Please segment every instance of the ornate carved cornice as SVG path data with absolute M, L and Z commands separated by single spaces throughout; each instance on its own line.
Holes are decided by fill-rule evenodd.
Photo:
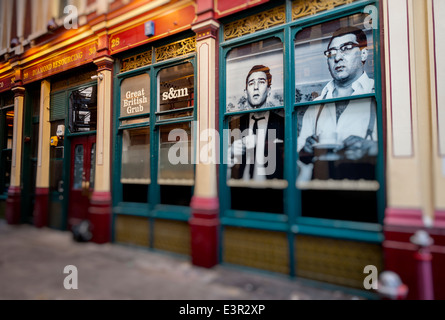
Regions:
M 207 20 L 207 21 L 197 24 L 192 27 L 192 30 L 196 32 L 196 41 L 200 41 L 210 37 L 211 38 L 215 39 L 217 38 L 218 32 L 220 25 L 217 21 L 213 20 Z
M 294 0 L 292 6 L 292 19 L 295 20 L 309 15 L 313 15 L 323 11 L 326 11 L 342 5 L 350 4 L 357 0 Z
M 286 19 L 285 6 L 280 6 L 255 15 L 254 15 L 229 23 L 224 26 L 224 40 L 228 40 L 242 36 L 248 34 L 261 30 L 267 29 L 277 25 L 284 24 Z
M 103 56 L 99 58 L 94 60 L 93 62 L 98 66 L 98 71 L 106 70 L 111 71 L 113 66 L 114 59 L 110 56 Z
M 152 64 L 152 50 L 151 50 L 123 59 L 122 58 L 120 72 L 125 72 L 131 70 L 148 65 Z
M 196 36 L 194 36 L 189 38 L 172 43 L 155 49 L 156 62 L 162 61 L 167 59 L 174 58 L 188 54 L 196 51 Z
M 14 94 L 14 97 L 18 97 L 26 95 L 25 94 L 25 88 L 21 86 L 15 86 L 11 88 L 11 90 Z

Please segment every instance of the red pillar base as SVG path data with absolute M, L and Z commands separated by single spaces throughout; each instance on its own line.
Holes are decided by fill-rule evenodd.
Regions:
M 35 192 L 35 196 L 34 213 L 33 211 L 34 219 L 34 223 L 35 227 L 40 228 L 44 227 L 48 225 L 49 198 L 49 189 L 47 188 L 36 188 Z
M 21 211 L 21 191 L 20 187 L 14 186 L 10 186 L 8 190 L 8 197 L 6 201 L 6 219 L 8 224 L 18 224 L 20 223 Z
M 192 263 L 194 265 L 206 268 L 210 268 L 218 264 L 218 233 L 219 221 L 218 217 L 219 209 L 219 205 L 218 198 L 205 198 L 193 197 L 191 202 L 192 216 L 189 222 L 191 230 L 191 247 Z
M 385 241 L 383 242 L 385 270 L 396 272 L 400 277 L 403 283 L 407 285 L 409 289 L 406 300 L 419 300 L 425 284 L 419 284 L 420 274 L 418 267 L 419 263 L 417 256 L 418 247 L 409 240 L 418 230 L 426 230 L 434 240 L 434 244 L 430 253 L 432 255 L 431 268 L 434 287 L 428 291 L 434 290 L 432 297 L 437 300 L 445 300 L 445 275 L 442 268 L 445 264 L 445 216 L 436 215 L 435 224 L 433 228 L 426 228 L 422 219 L 423 213 L 421 210 L 397 208 L 387 208 L 386 213 L 384 231 L 384 235 Z M 423 270 L 422 274 L 427 273 Z
M 414 258 L 417 263 L 417 276 L 418 282 L 419 300 L 434 300 L 434 288 L 433 284 L 432 263 L 432 256 L 427 248 L 423 248 L 414 254 Z
M 100 244 L 110 242 L 111 238 L 111 192 L 98 192 L 94 191 L 92 195 L 90 202 L 89 213 L 89 219 L 91 223 L 91 227 L 92 237 L 91 241 Z

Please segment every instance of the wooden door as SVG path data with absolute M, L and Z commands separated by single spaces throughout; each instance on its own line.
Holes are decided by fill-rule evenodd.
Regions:
M 83 220 L 88 219 L 88 210 L 90 203 L 90 198 L 93 191 L 94 187 L 96 152 L 96 136 L 84 136 L 72 139 L 71 144 L 71 155 L 70 178 L 69 203 L 68 210 L 68 229 L 71 230 L 73 226 L 78 224 Z

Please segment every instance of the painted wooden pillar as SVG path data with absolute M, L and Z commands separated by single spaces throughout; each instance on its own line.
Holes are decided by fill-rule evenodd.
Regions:
M 419 152 L 416 137 L 418 133 L 417 128 L 416 108 L 418 107 L 415 98 L 415 79 L 413 37 L 413 9 L 410 1 L 402 0 L 390 1 L 386 0 L 384 5 L 385 15 L 386 58 L 387 110 L 387 188 L 388 193 L 385 225 L 423 225 L 422 216 L 422 200 L 419 190 L 420 176 L 417 166 L 417 159 Z
M 432 49 L 430 53 L 431 86 L 432 108 L 432 134 L 434 190 L 434 226 L 440 228 L 445 228 L 445 132 L 445 93 L 443 89 L 445 86 L 445 62 L 441 55 L 445 49 L 445 40 L 443 36 L 445 29 L 445 25 L 441 19 L 445 14 L 445 5 L 444 1 L 436 0 L 427 0 L 430 19 L 430 27 L 429 47 Z
M 441 209 L 445 208 L 445 202 L 441 200 L 445 191 L 445 169 L 441 168 L 440 143 L 441 136 L 440 125 L 440 109 L 437 98 L 440 94 L 440 90 L 436 90 L 436 80 L 443 83 L 444 74 L 436 79 L 436 71 L 441 71 L 435 62 L 435 55 L 437 42 L 434 36 L 435 19 L 433 13 L 434 4 L 439 4 L 440 10 L 445 11 L 441 1 L 427 0 L 385 0 L 384 4 L 386 84 L 387 100 L 387 206 L 384 225 L 385 235 L 384 247 L 386 269 L 397 272 L 409 288 L 408 299 L 417 299 L 420 290 L 416 276 L 416 265 L 415 256 L 417 249 L 408 239 L 419 230 L 426 230 L 437 244 L 444 243 L 444 224 L 440 217 Z M 445 286 L 445 280 L 439 270 L 440 261 L 445 262 L 444 245 L 438 245 L 431 248 L 433 269 L 437 289 Z M 445 297 L 445 290 L 435 292 L 436 297 Z
M 48 225 L 49 197 L 49 179 L 50 157 L 50 136 L 51 132 L 50 115 L 50 82 L 46 80 L 41 82 L 41 87 L 39 125 L 39 137 L 36 180 L 34 212 L 34 225 L 39 228 L 43 227 Z
M 98 243 L 105 243 L 111 241 L 111 139 L 112 117 L 112 70 L 114 58 L 104 55 L 94 61 L 98 68 L 97 112 L 97 118 L 96 155 L 95 180 L 94 190 L 90 201 L 89 218 L 92 224 L 92 241 Z
M 19 224 L 21 221 L 21 167 L 22 161 L 23 139 L 23 123 L 24 101 L 25 88 L 21 86 L 15 86 L 11 89 L 14 93 L 14 114 L 12 157 L 11 172 L 11 179 L 10 186 L 8 190 L 8 197 L 6 203 L 6 219 L 9 224 Z
M 191 230 L 191 242 L 192 264 L 208 268 L 218 264 L 218 258 L 219 202 L 217 194 L 217 176 L 216 163 L 218 155 L 216 151 L 219 139 L 213 135 L 216 129 L 216 122 L 217 108 L 216 99 L 217 85 L 216 81 L 217 63 L 217 33 L 220 25 L 213 19 L 208 19 L 202 22 L 198 22 L 192 27 L 197 35 L 197 54 L 198 60 L 197 67 L 198 78 L 197 85 L 198 99 L 197 140 L 196 157 L 197 161 L 196 168 L 195 190 L 191 203 L 192 216 L 189 222 Z M 199 11 L 207 15 L 212 12 L 212 2 L 201 1 L 198 5 Z
M 431 123 L 432 131 L 432 163 L 434 210 L 434 217 L 433 226 L 434 232 L 430 232 L 430 236 L 434 239 L 434 243 L 430 249 L 432 256 L 432 265 L 434 289 L 434 297 L 441 300 L 445 299 L 445 277 L 443 274 L 443 269 L 445 265 L 445 155 L 445 92 L 443 89 L 445 86 L 445 62 L 441 55 L 445 49 L 445 41 L 444 36 L 445 28 L 445 24 L 442 19 L 445 14 L 445 5 L 444 1 L 436 0 L 426 0 L 427 8 L 429 39 L 428 43 L 430 62 L 429 66 L 430 74 L 432 105 L 431 111 L 432 115 Z

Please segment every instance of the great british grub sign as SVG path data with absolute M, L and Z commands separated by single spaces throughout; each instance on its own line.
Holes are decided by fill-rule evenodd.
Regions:
M 124 80 L 121 85 L 121 110 L 120 117 L 130 116 L 149 113 L 150 109 L 150 78 L 148 74 L 144 74 L 136 76 Z

